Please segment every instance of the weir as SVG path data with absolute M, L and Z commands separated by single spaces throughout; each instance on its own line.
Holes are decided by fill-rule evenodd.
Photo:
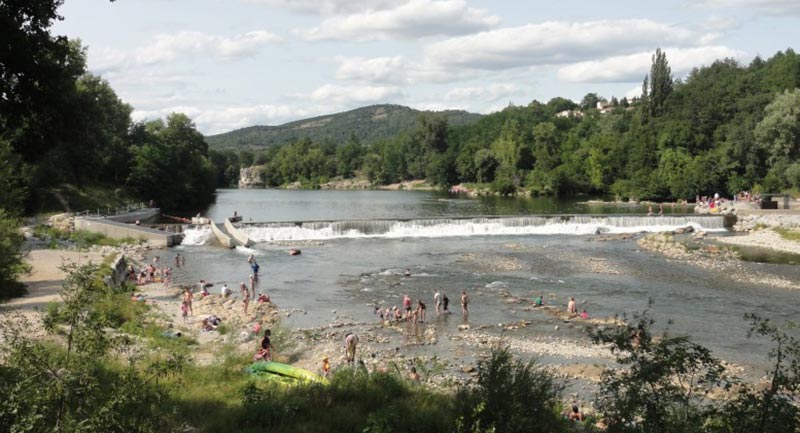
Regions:
M 725 216 L 709 215 L 650 216 L 615 214 L 611 215 L 540 215 L 518 216 L 495 216 L 378 220 L 301 221 L 289 222 L 241 223 L 241 231 L 256 243 L 277 240 L 309 240 L 345 238 L 383 237 L 390 238 L 413 237 L 436 237 L 490 235 L 562 234 L 579 235 L 609 233 L 626 233 L 670 231 L 679 228 L 690 226 L 696 230 L 711 231 L 724 231 L 736 221 Z
M 209 224 L 214 235 L 222 246 L 229 248 L 233 248 L 239 245 L 247 247 L 251 246 L 253 243 L 248 237 L 248 236 L 234 226 L 228 217 L 226 218 L 221 227 L 212 221 Z

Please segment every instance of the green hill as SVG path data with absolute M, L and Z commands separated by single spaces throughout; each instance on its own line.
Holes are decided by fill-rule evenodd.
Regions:
M 370 144 L 416 128 L 419 121 L 419 115 L 423 113 L 432 113 L 444 116 L 450 125 L 464 125 L 473 123 L 479 119 L 481 115 L 458 110 L 448 110 L 439 112 L 421 111 L 399 105 L 373 105 L 345 112 L 296 121 L 277 126 L 253 126 L 215 135 L 206 136 L 206 140 L 212 149 L 264 148 L 296 141 L 306 136 L 315 142 L 330 140 L 335 143 L 344 143 L 353 135 L 363 144 Z

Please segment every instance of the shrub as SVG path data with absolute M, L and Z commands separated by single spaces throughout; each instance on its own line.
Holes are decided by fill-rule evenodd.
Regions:
M 494 350 L 490 358 L 479 362 L 479 373 L 477 386 L 473 388 L 463 388 L 457 393 L 455 401 L 458 420 L 457 429 L 459 433 L 487 432 L 508 433 L 516 432 L 545 433 L 564 430 L 564 426 L 558 412 L 561 388 L 551 374 L 536 365 L 533 361 L 525 362 L 514 360 L 508 348 Z

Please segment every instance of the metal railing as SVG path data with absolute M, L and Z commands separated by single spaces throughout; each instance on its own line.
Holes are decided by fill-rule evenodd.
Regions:
M 97 217 L 106 216 L 112 216 L 124 214 L 147 208 L 149 207 L 143 202 L 137 203 L 130 203 L 123 206 L 92 209 L 82 211 L 75 214 L 77 216 L 87 216 L 85 217 L 93 216 Z

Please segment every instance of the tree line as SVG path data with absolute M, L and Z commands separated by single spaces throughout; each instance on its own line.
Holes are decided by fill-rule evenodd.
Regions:
M 57 13 L 64 0 L 0 0 L 0 26 L 3 30 L 0 45 L 0 258 L 0 297 L 10 292 L 17 275 L 24 270 L 20 252 L 22 238 L 17 229 L 21 215 L 62 209 L 61 200 L 69 206 L 70 199 L 59 194 L 64 191 L 109 191 L 110 201 L 102 203 L 103 207 L 120 205 L 127 201 L 155 201 L 161 208 L 190 210 L 210 203 L 218 183 L 217 171 L 203 136 L 188 117 L 182 114 L 171 114 L 163 120 L 136 122 L 131 119 L 132 108 L 118 97 L 107 81 L 89 72 L 86 63 L 86 48 L 78 41 L 50 33 L 52 24 L 61 18 Z
M 587 94 L 580 103 L 557 97 L 545 103 L 534 101 L 526 106 L 510 106 L 468 125 L 451 126 L 441 117 L 423 114 L 416 129 L 365 147 L 354 137 L 344 143 L 303 139 L 261 152 L 227 153 L 229 162 L 264 164 L 267 183 L 272 187 L 298 181 L 311 187 L 337 177 L 349 178 L 360 172 L 377 185 L 423 178 L 436 185 L 447 186 L 460 183 L 478 183 L 502 195 L 525 191 L 537 194 L 585 194 L 614 195 L 621 199 L 688 199 L 716 192 L 731 195 L 746 189 L 772 193 L 800 186 L 800 57 L 790 48 L 765 60 L 758 56 L 747 66 L 728 58 L 694 70 L 684 79 L 673 79 L 666 52 L 656 50 L 650 71 L 644 79 L 641 95 L 631 100 L 613 98 L 599 109 L 596 102 L 605 100 L 595 93 Z M 230 184 L 233 176 L 219 179 Z

